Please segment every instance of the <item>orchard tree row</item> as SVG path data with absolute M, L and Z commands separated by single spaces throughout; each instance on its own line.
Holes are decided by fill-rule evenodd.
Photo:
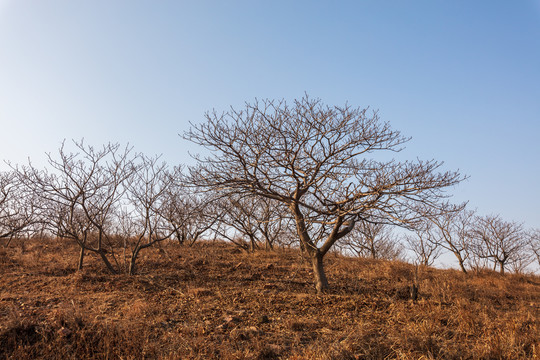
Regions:
M 332 249 L 375 258 L 398 258 L 403 256 L 405 246 L 414 252 L 418 263 L 430 266 L 443 250 L 454 254 L 462 271 L 491 267 L 503 273 L 507 270 L 522 271 L 534 261 L 540 262 L 540 230 L 525 230 L 522 224 L 503 220 L 498 216 L 479 216 L 462 204 L 450 204 L 448 191 L 465 178 L 457 171 L 443 171 L 441 162 L 433 160 L 398 161 L 393 157 L 410 140 L 381 120 L 376 112 L 349 106 L 327 106 L 306 96 L 289 104 L 284 101 L 256 101 L 239 110 L 207 113 L 205 122 L 194 125 L 182 137 L 204 148 L 208 156 L 196 156 L 197 163 L 194 167 L 170 166 L 156 157 L 149 157 L 117 143 L 94 147 L 80 141 L 62 145 L 57 153 L 47 155 L 48 165 L 42 169 L 31 165 L 11 165 L 11 171 L 0 173 L 0 236 L 8 246 L 12 238 L 24 236 L 52 236 L 76 242 L 81 249 L 77 268 L 82 269 L 87 253 L 97 254 L 112 273 L 127 272 L 134 275 L 140 252 L 161 241 L 170 239 L 189 246 L 200 239 L 226 239 L 249 252 L 259 248 L 273 249 L 278 246 L 297 246 L 311 260 L 316 290 L 321 293 L 329 286 L 324 267 L 324 257 Z M 409 235 L 397 235 L 395 228 L 404 229 Z

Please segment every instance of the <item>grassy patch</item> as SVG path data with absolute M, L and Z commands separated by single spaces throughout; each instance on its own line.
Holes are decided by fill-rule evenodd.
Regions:
M 540 277 L 489 273 L 465 275 L 455 270 L 418 269 L 419 300 L 409 300 L 408 290 L 413 281 L 414 269 L 406 263 L 347 258 L 334 254 L 327 255 L 326 264 L 333 291 L 323 296 L 316 295 L 312 282 L 311 266 L 294 250 L 245 254 L 224 243 L 200 243 L 191 248 L 171 243 L 163 246 L 168 256 L 158 249 L 149 249 L 141 259 L 139 276 L 111 275 L 104 271 L 99 259 L 88 257 L 86 269 L 76 272 L 77 250 L 71 243 L 32 240 L 3 249 L 0 254 L 0 358 L 127 359 L 157 358 L 168 359 L 454 359 L 532 359 L 540 357 Z

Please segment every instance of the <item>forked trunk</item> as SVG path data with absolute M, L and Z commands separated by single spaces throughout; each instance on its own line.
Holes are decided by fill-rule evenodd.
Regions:
M 267 237 L 265 244 L 265 250 L 274 250 L 274 248 L 272 243 Z
M 307 252 L 311 258 L 312 262 L 315 284 L 318 295 L 325 292 L 329 287 L 323 264 L 323 258 L 328 249 L 319 250 L 313 242 L 312 242 L 307 230 L 304 217 L 300 210 L 298 204 L 292 204 L 290 208 L 295 217 L 296 227 L 300 242 L 300 245 L 302 252 Z M 332 234 L 323 247 L 331 246 L 337 237 L 336 234 Z
M 325 272 L 323 264 L 323 256 L 318 250 L 312 257 L 312 263 L 315 283 L 316 289 L 318 294 L 324 293 L 329 287 L 328 281 Z

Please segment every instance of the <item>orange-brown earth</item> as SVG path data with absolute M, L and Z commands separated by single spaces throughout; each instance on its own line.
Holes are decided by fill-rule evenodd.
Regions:
M 0 358 L 19 359 L 41 358 L 60 359 L 392 359 L 535 359 L 540 357 L 540 277 L 489 273 L 465 275 L 457 271 L 420 268 L 418 272 L 419 296 L 417 301 L 410 300 L 409 288 L 414 280 L 414 268 L 406 263 L 349 258 L 336 254 L 327 254 L 326 265 L 332 288 L 329 294 L 317 295 L 312 284 L 310 266 L 296 250 L 261 251 L 250 254 L 242 252 L 225 243 L 199 243 L 190 248 L 171 243 L 142 252 L 138 276 L 108 274 L 98 259 L 88 255 L 85 270 L 76 272 L 77 248 L 69 242 L 28 240 L 0 249 Z

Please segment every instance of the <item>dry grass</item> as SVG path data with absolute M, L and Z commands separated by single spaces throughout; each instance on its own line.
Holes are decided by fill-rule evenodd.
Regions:
M 540 357 L 540 279 L 534 276 L 500 275 L 493 273 L 466 276 L 454 270 L 419 269 L 420 298 L 415 302 L 409 300 L 409 289 L 414 277 L 414 269 L 405 263 L 344 258 L 330 253 L 326 260 L 328 274 L 333 287 L 331 294 L 317 297 L 312 285 L 310 268 L 295 251 L 243 253 L 226 244 L 198 244 L 192 248 L 166 245 L 167 257 L 157 249 L 147 251 L 139 263 L 142 274 L 132 277 L 107 275 L 98 259 L 88 258 L 87 269 L 76 273 L 77 250 L 73 245 L 55 241 L 31 241 L 0 250 L 0 358 L 101 359 L 391 359 L 532 359 Z

